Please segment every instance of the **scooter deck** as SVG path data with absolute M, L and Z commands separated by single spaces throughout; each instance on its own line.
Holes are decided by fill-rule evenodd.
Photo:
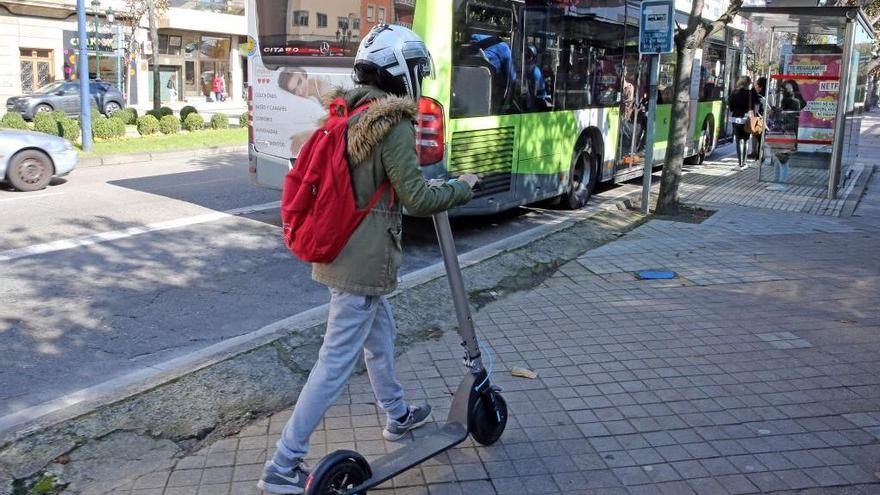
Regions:
M 376 486 L 387 480 L 460 443 L 468 437 L 468 430 L 466 425 L 454 421 L 445 423 L 438 431 L 409 444 L 370 463 L 372 476 L 362 484 L 346 492 L 346 495 L 355 494 Z

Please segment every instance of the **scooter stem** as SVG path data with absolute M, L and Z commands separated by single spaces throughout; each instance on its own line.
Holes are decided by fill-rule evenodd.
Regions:
M 447 212 L 443 211 L 432 216 L 451 291 L 453 303 L 458 323 L 458 331 L 462 339 L 470 366 L 475 373 L 483 370 L 482 361 L 470 310 L 466 291 L 459 263 L 453 236 L 450 226 Z

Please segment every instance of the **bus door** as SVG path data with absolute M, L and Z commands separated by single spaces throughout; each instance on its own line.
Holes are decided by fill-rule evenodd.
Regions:
M 619 157 L 617 168 L 617 172 L 629 172 L 636 169 L 641 170 L 645 146 L 645 134 L 647 123 L 647 74 L 648 69 L 647 60 L 639 55 L 631 54 L 625 57 L 623 62 L 621 82 L 620 115 L 620 123 L 618 131 Z
M 724 93 L 722 94 L 723 108 L 722 115 L 723 121 L 723 125 L 719 127 L 722 131 L 723 135 L 718 137 L 727 137 L 732 135 L 733 131 L 729 116 L 729 111 L 727 102 L 735 87 L 736 80 L 739 75 L 742 54 L 738 49 L 732 48 L 727 48 L 726 53 L 726 70 L 724 84 Z
M 700 98 L 700 90 L 707 75 L 702 63 L 703 59 L 703 49 L 696 49 L 694 57 L 690 85 L 690 95 L 688 109 L 689 114 L 688 121 L 688 130 L 685 145 L 685 152 L 684 156 L 693 156 L 697 151 L 697 144 L 694 138 L 694 134 L 697 124 L 697 119 L 698 105 Z

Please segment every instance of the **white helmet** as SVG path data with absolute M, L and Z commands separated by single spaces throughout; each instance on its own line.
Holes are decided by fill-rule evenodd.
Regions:
M 424 77 L 434 77 L 434 68 L 432 58 L 423 40 L 411 30 L 399 25 L 380 24 L 374 27 L 361 42 L 355 56 L 354 69 L 358 79 L 363 80 L 366 72 L 376 71 L 377 81 L 384 90 L 402 95 L 404 92 L 417 100 L 421 94 L 421 82 Z

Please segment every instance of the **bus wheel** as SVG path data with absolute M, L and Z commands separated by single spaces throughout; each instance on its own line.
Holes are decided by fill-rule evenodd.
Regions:
M 572 210 L 581 208 L 586 205 L 595 187 L 597 172 L 597 168 L 596 164 L 597 158 L 593 144 L 592 139 L 588 139 L 583 148 L 576 152 L 570 174 L 571 180 L 567 191 L 563 194 L 561 203 L 565 207 Z

